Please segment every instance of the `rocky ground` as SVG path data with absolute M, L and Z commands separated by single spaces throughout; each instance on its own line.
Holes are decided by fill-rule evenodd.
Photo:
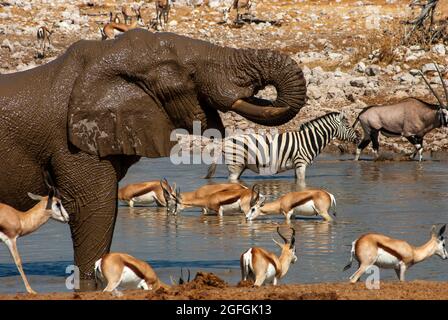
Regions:
M 72 293 L 45 293 L 34 295 L 26 294 L 0 295 L 0 300 L 109 300 L 114 299 L 137 300 L 250 300 L 352 300 L 407 300 L 411 299 L 426 300 L 448 300 L 448 287 L 446 282 L 417 281 L 405 282 L 380 282 L 380 290 L 372 289 L 367 289 L 365 283 L 358 283 L 354 285 L 349 283 L 336 283 L 304 284 L 269 286 L 255 288 L 248 283 L 241 283 L 236 286 L 230 286 L 221 279 L 210 273 L 198 273 L 193 281 L 186 284 L 173 287 L 168 290 L 160 289 L 155 292 L 151 292 L 139 290 L 123 292 L 123 295 L 119 296 L 110 293 L 96 292 Z
M 428 47 L 400 45 L 404 27 L 401 22 L 418 14 L 408 7 L 409 1 L 395 0 L 356 1 L 350 0 L 322 1 L 296 0 L 257 0 L 250 12 L 257 18 L 268 21 L 280 21 L 280 26 L 269 23 L 249 24 L 239 27 L 223 22 L 222 10 L 230 1 L 210 0 L 208 6 L 189 7 L 181 0 L 177 0 L 175 7 L 171 10 L 169 23 L 165 30 L 233 47 L 269 48 L 290 54 L 302 67 L 308 83 L 308 102 L 296 118 L 279 129 L 292 131 L 302 122 L 333 110 L 345 110 L 351 120 L 367 105 L 388 103 L 410 96 L 419 97 L 434 103 L 436 98 L 431 96 L 418 72 L 423 70 L 434 86 L 441 92 L 441 82 L 434 72 L 432 61 L 436 61 L 447 79 L 448 69 L 448 45 L 438 44 Z M 5 0 L 0 3 L 0 74 L 25 70 L 50 61 L 58 56 L 73 42 L 80 39 L 101 39 L 99 27 L 108 21 L 108 12 L 120 12 L 123 1 L 107 0 L 102 1 L 86 0 L 67 1 L 57 0 Z M 426 151 L 442 151 L 448 148 L 447 128 L 434 130 L 426 139 Z M 53 31 L 51 48 L 44 59 L 38 58 L 37 28 L 43 24 Z M 382 148 L 409 154 L 413 147 L 403 138 L 382 138 Z M 227 113 L 222 115 L 226 127 L 244 129 L 259 127 L 235 114 Z M 143 19 L 147 25 L 155 15 L 154 3 L 140 1 Z M 443 19 L 448 17 L 448 3 L 441 1 L 436 18 Z M 275 98 L 275 90 L 267 88 L 259 94 L 268 98 Z M 206 142 L 195 139 L 192 144 L 202 145 Z M 354 147 L 345 145 L 343 149 L 352 151 Z M 234 19 L 236 12 L 231 12 L 230 19 Z M 336 141 L 332 150 L 339 150 Z

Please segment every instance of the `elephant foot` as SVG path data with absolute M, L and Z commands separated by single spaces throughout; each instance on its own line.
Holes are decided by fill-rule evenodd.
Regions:
M 91 278 L 93 279 L 80 279 L 80 285 L 79 289 L 75 289 L 75 292 L 80 292 L 97 291 L 98 289 L 98 287 L 95 278 Z

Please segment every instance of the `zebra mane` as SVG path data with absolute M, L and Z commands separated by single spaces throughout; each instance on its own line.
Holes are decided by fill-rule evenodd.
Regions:
M 339 115 L 341 113 L 335 112 L 331 112 L 326 114 L 311 120 L 307 122 L 303 123 L 299 126 L 299 131 L 306 129 L 311 129 L 315 127 L 315 125 L 318 121 L 319 120 L 323 118 L 328 118 Z

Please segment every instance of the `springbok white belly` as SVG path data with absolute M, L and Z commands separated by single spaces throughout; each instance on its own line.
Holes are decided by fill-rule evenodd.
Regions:
M 240 200 L 237 200 L 236 202 L 220 206 L 223 213 L 232 213 L 241 212 L 241 204 Z
M 130 289 L 141 289 L 148 290 L 150 289 L 146 283 L 146 281 L 138 276 L 133 270 L 126 266 L 125 265 L 122 272 L 120 284 L 118 286 L 119 288 Z M 104 287 L 107 285 L 107 282 L 103 275 L 101 268 L 101 258 L 95 264 L 95 276 L 100 280 Z
M 141 195 L 137 197 L 133 197 L 132 199 L 134 202 L 134 206 L 135 204 L 140 205 L 149 205 L 154 204 L 154 203 L 158 205 L 160 202 L 156 196 L 156 192 L 152 191 L 145 194 Z
M 276 273 L 275 266 L 270 263 L 269 262 L 268 267 L 266 273 L 266 277 L 265 282 L 268 283 L 272 283 L 274 280 Z
M 5 242 L 9 241 L 9 239 L 4 233 L 0 232 L 0 241 L 7 243 Z
M 398 266 L 400 261 L 398 258 L 384 250 L 380 248 L 379 247 L 377 258 L 374 264 L 379 267 L 384 268 L 394 268 Z
M 146 284 L 145 280 L 141 278 L 131 269 L 125 266 L 123 270 L 122 275 L 120 286 L 121 287 L 128 289 L 143 289 L 148 290 L 148 286 Z
M 315 208 L 314 202 L 315 201 L 311 200 L 303 204 L 295 207 L 293 209 L 293 213 L 296 215 L 309 216 L 313 216 L 317 215 L 317 211 L 316 213 Z

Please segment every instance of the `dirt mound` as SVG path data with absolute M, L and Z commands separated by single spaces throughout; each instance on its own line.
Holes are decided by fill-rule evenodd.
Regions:
M 186 290 L 197 289 L 204 289 L 212 287 L 213 288 L 224 288 L 228 287 L 228 284 L 223 280 L 214 274 L 212 273 L 202 272 L 198 272 L 193 280 L 183 285 L 182 288 Z

